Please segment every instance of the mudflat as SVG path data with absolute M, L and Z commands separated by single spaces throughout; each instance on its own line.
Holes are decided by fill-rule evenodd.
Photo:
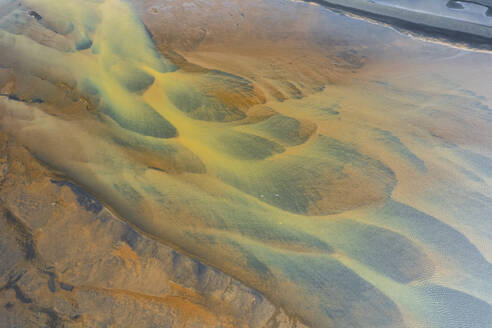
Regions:
M 52 322 L 59 326 L 178 327 L 488 327 L 492 321 L 492 219 L 492 147 L 491 54 L 410 37 L 391 28 L 335 12 L 318 5 L 281 0 L 143 1 L 97 0 L 72 1 L 36 0 L 0 2 L 0 59 L 1 203 L 2 209 L 0 247 L 5 250 L 0 267 L 0 314 L 7 326 L 42 326 Z

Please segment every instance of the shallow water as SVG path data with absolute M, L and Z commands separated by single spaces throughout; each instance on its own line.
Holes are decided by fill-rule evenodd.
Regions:
M 469 52 L 411 39 L 384 27 L 332 13 L 322 7 L 287 1 L 208 1 L 192 3 L 149 1 L 131 4 L 119 0 L 83 1 L 27 0 L 17 9 L 4 0 L 0 28 L 1 74 L 0 126 L 28 148 L 40 160 L 89 190 L 126 220 L 165 243 L 194 256 L 247 283 L 312 327 L 487 327 L 492 321 L 492 219 L 492 149 L 492 103 L 488 96 L 492 59 L 491 54 Z M 38 21 L 30 11 L 43 17 Z
M 392 6 L 399 7 L 415 11 L 420 11 L 439 16 L 443 16 L 466 21 L 473 22 L 489 26 L 492 26 L 492 17 L 486 15 L 488 8 L 482 5 L 471 2 L 470 3 L 464 2 L 460 2 L 454 5 L 447 3 L 450 1 L 444 0 L 421 0 L 417 1 L 413 0 L 375 0 L 374 2 Z

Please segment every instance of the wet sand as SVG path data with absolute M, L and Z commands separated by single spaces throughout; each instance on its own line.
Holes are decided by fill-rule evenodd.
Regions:
M 485 327 L 492 321 L 491 210 L 492 139 L 490 86 L 491 56 L 413 39 L 391 29 L 334 13 L 319 6 L 281 0 L 186 2 L 176 1 L 137 1 L 132 6 L 118 0 L 69 2 L 30 0 L 2 15 L 0 35 L 0 93 L 12 96 L 0 98 L 0 127 L 43 163 L 87 190 L 121 217 L 158 240 L 223 271 L 255 289 L 303 323 L 313 327 Z M 32 10 L 41 15 L 40 21 L 28 13 Z

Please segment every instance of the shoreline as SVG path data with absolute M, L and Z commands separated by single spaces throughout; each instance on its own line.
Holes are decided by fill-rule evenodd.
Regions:
M 422 37 L 429 41 L 439 41 L 452 46 L 464 46 L 471 50 L 492 51 L 492 26 L 487 26 L 465 21 L 458 21 L 452 18 L 435 16 L 427 13 L 415 12 L 403 9 L 389 7 L 374 3 L 363 3 L 357 0 L 348 1 L 343 4 L 337 0 L 301 0 L 305 2 L 317 4 L 328 9 L 345 14 L 346 13 L 354 15 L 359 18 L 390 26 L 401 32 L 406 32 L 418 37 Z M 362 6 L 356 7 L 357 3 Z

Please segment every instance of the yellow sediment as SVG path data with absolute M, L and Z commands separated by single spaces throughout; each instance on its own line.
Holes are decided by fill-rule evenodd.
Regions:
M 0 128 L 11 134 L 40 159 L 83 186 L 145 232 L 240 279 L 316 327 L 330 321 L 342 327 L 370 321 L 369 326 L 378 327 L 378 313 L 385 313 L 386 320 L 380 327 L 420 326 L 432 317 L 433 300 L 426 292 L 425 283 L 441 284 L 490 303 L 491 287 L 480 271 L 490 257 L 491 242 L 484 223 L 465 210 L 478 202 L 490 210 L 484 199 L 492 197 L 490 172 L 463 157 L 462 151 L 472 151 L 491 160 L 489 99 L 462 93 L 465 85 L 479 93 L 482 84 L 465 74 L 468 62 L 461 68 L 450 61 L 428 65 L 422 64 L 454 50 L 428 47 L 402 36 L 393 36 L 392 43 L 360 46 L 337 43 L 325 50 L 311 33 L 323 19 L 336 19 L 318 8 L 288 3 L 292 15 L 271 28 L 280 34 L 291 17 L 302 16 L 302 22 L 294 27 L 304 43 L 290 36 L 273 41 L 263 35 L 265 28 L 248 23 L 241 35 L 252 39 L 233 48 L 234 38 L 204 44 L 193 51 L 183 51 L 185 57 L 202 68 L 185 61 L 180 66 L 158 53 L 144 27 L 128 2 L 116 0 L 94 1 L 23 0 L 23 4 L 44 17 L 36 28 L 56 30 L 71 51 L 63 51 L 45 45 L 33 35 L 27 36 L 0 29 L 0 63 L 10 68 L 18 78 L 15 83 L 0 71 L 0 93 L 22 95 L 22 78 L 33 75 L 42 80 L 31 89 L 45 95 L 43 104 L 0 97 Z M 174 286 L 180 296 L 154 299 L 179 306 L 185 316 L 200 315 L 206 323 L 217 320 L 180 286 Z M 141 266 L 137 253 L 124 242 L 111 252 L 140 274 Z M 473 253 L 478 265 L 441 247 L 447 237 Z M 164 126 L 165 121 L 176 130 L 175 135 L 151 135 Z M 448 205 L 459 200 L 468 195 L 460 215 Z M 444 236 L 438 241 L 425 232 L 438 226 Z M 470 53 L 490 71 L 490 57 Z M 368 64 L 361 67 L 343 61 L 348 55 Z M 433 215 L 425 221 L 412 221 L 424 213 Z M 86 40 L 93 42 L 87 49 L 76 49 Z M 247 15 L 260 15 L 262 9 L 254 8 Z M 337 34 L 336 20 L 327 32 Z M 205 112 L 206 119 L 196 116 L 194 110 Z M 404 214 L 397 202 L 409 205 Z M 132 292 L 130 297 L 148 297 Z M 279 93 L 287 98 L 277 102 Z

